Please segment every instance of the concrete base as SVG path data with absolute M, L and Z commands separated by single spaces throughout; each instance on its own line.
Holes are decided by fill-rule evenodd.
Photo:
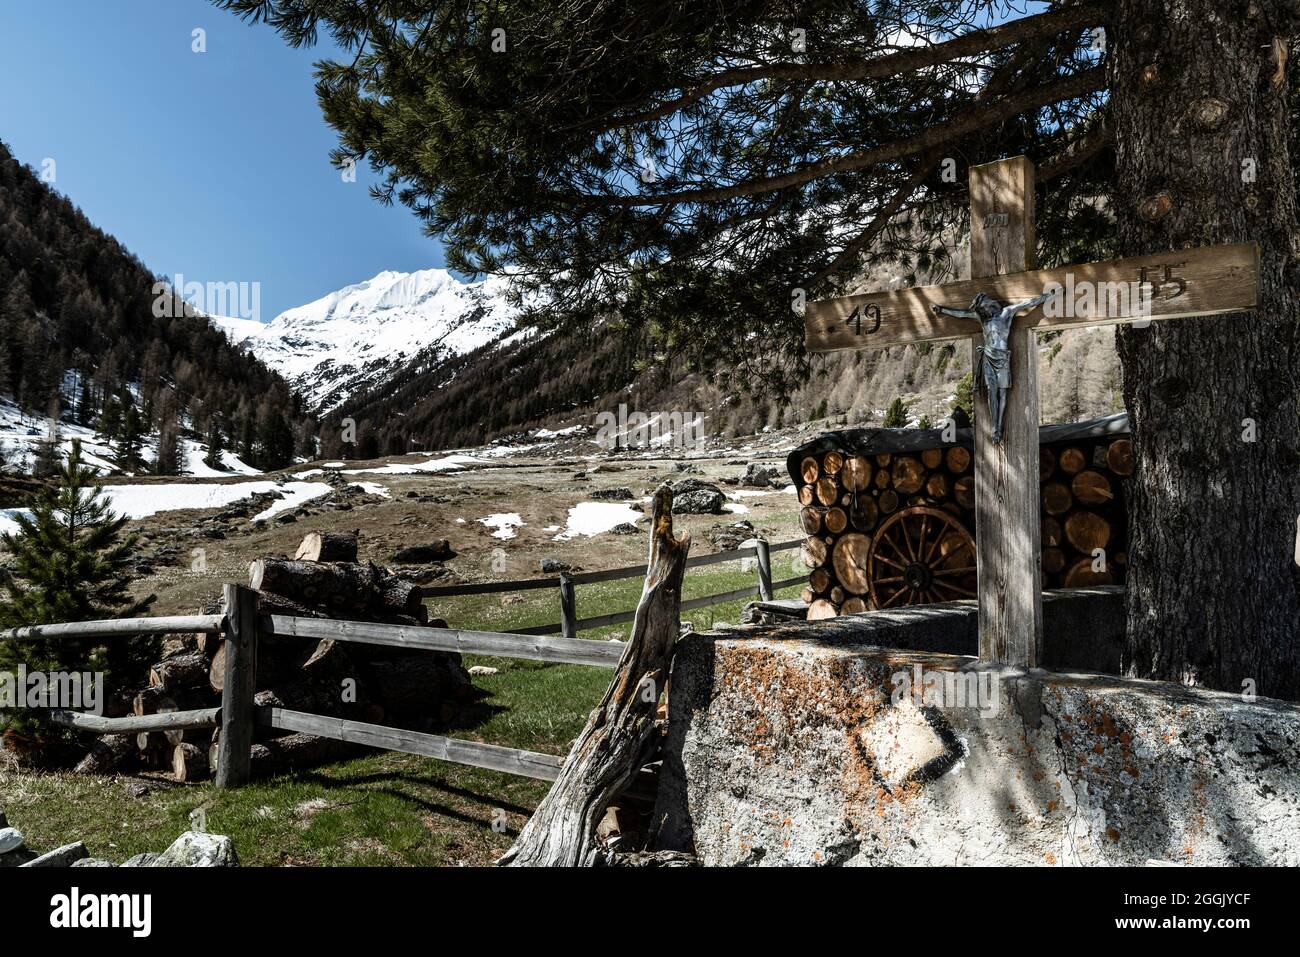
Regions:
M 705 864 L 881 865 L 1032 864 L 1300 864 L 1300 705 L 1114 677 L 980 667 L 968 657 L 884 649 L 862 641 L 867 615 L 824 622 L 688 635 L 678 646 L 669 695 L 670 724 L 656 817 L 661 848 L 694 851 Z

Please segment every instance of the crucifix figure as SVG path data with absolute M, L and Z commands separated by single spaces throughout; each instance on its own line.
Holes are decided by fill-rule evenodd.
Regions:
M 992 421 L 992 443 L 1002 445 L 1002 428 L 1007 392 L 1011 386 L 1011 353 L 1009 339 L 1012 323 L 1017 314 L 1039 306 L 1053 298 L 1053 294 L 1045 294 L 1026 301 L 1006 306 L 981 291 L 975 297 L 968 309 L 955 309 L 936 304 L 930 307 L 937 316 L 977 320 L 983 329 L 983 342 L 975 347 L 979 369 L 978 386 L 986 396 Z
M 805 315 L 805 341 L 808 352 L 830 352 L 945 340 L 971 339 L 978 334 L 967 320 L 976 319 L 982 326 L 983 342 L 972 355 L 986 397 L 975 423 L 975 534 L 980 660 L 1034 668 L 1042 663 L 1041 548 L 1037 373 L 1037 331 L 1241 312 L 1256 308 L 1258 245 L 1247 243 L 1175 250 L 1117 260 L 1037 270 L 1034 216 L 1035 179 L 1033 163 L 1022 156 L 974 167 L 970 172 L 970 279 L 939 286 L 891 290 L 809 303 Z M 950 309 L 939 305 L 944 302 L 971 302 L 970 309 Z M 1051 310 L 1034 308 L 1055 296 Z

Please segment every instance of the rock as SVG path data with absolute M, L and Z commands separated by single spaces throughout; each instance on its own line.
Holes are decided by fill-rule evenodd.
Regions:
M 424 566 L 396 566 L 391 570 L 399 577 L 417 584 L 427 584 L 440 578 L 446 577 L 451 574 L 444 566 L 438 563 L 432 563 Z
M 18 849 L 24 846 L 25 839 L 21 832 L 12 827 L 4 827 L 0 832 L 0 854 L 7 853 Z
M 727 497 L 717 486 L 694 479 L 686 479 L 673 484 L 674 496 L 672 510 L 674 514 L 721 514 Z
M 705 866 L 768 865 L 950 866 L 975 860 L 987 865 L 1140 866 L 1153 859 L 1197 866 L 1300 866 L 1300 780 L 1293 755 L 1300 736 L 1300 704 L 1105 675 L 975 666 L 962 656 L 901 650 L 909 625 L 898 615 L 889 649 L 857 618 L 687 636 L 675 648 L 668 731 L 654 820 L 663 822 L 657 849 L 694 852 Z
M 274 516 L 273 521 L 279 524 L 287 524 L 294 523 L 297 521 L 297 517 L 292 511 L 285 511 Z
M 410 546 L 399 550 L 393 557 L 393 561 L 397 563 L 414 564 L 426 564 L 434 562 L 443 562 L 455 557 L 457 553 L 451 548 L 447 539 L 439 539 L 430 543 Z
M 221 867 L 238 866 L 238 859 L 232 842 L 228 837 L 200 832 L 191 832 L 183 834 L 148 866 L 155 867 Z
M 622 535 L 635 534 L 639 534 L 640 530 L 634 524 L 625 522 L 617 525 L 609 530 L 614 534 Z
M 701 470 L 696 466 L 689 462 L 677 462 L 673 464 L 676 472 L 692 474 L 702 474 Z
M 83 843 L 79 841 L 54 849 L 19 866 L 24 867 L 64 867 L 71 866 L 74 862 L 88 857 L 88 852 Z
M 76 861 L 70 866 L 75 867 L 114 867 L 115 865 L 109 861 L 101 859 L 87 857 Z
M 154 866 L 154 862 L 158 859 L 159 855 L 151 852 L 145 852 L 136 855 L 123 862 L 122 867 L 149 867 Z
M 779 473 L 774 469 L 768 469 L 756 463 L 750 463 L 747 468 L 745 474 L 738 480 L 741 485 L 760 488 L 770 487 Z
M 540 570 L 544 573 L 556 573 L 571 570 L 571 565 L 564 561 L 548 558 L 543 558 L 540 563 Z
M 137 799 L 141 798 L 150 793 L 153 789 L 149 784 L 138 781 L 128 781 L 123 784 L 123 789 L 126 794 L 131 797 Z
M 609 500 L 614 501 L 634 499 L 634 493 L 628 487 L 610 487 L 612 488 L 599 489 L 595 490 L 590 493 L 591 500 Z
M 728 525 L 713 525 L 708 533 L 708 537 L 712 544 L 720 551 L 728 551 L 737 549 L 745 542 L 754 537 L 754 527 L 749 521 L 744 520 Z

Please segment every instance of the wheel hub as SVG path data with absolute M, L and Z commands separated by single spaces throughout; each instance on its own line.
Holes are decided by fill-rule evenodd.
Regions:
M 915 591 L 924 591 L 930 587 L 934 579 L 933 573 L 928 566 L 919 562 L 915 562 L 907 566 L 903 573 L 904 580 L 909 588 Z

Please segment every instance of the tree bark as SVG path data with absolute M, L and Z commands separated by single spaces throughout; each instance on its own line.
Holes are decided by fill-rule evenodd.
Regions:
M 656 491 L 647 575 L 628 643 L 609 689 L 571 749 L 557 780 L 522 830 L 517 841 L 498 863 L 519 866 L 576 866 L 593 864 L 600 854 L 595 830 L 612 798 L 632 781 L 653 749 L 654 722 L 660 697 L 668 677 L 673 647 L 680 634 L 681 586 L 690 544 L 690 534 L 674 535 L 672 524 L 672 489 L 666 483 Z
M 1225 3 L 1221 0 L 1118 0 L 1109 26 L 1111 107 L 1116 127 L 1116 210 L 1121 255 L 1145 254 L 1204 244 L 1256 241 L 1261 247 L 1257 312 L 1121 328 L 1117 335 L 1125 401 L 1130 414 L 1135 474 L 1128 484 L 1129 531 L 1128 626 L 1121 664 L 1128 675 L 1240 692 L 1249 680 L 1260 695 L 1300 699 L 1300 576 L 1293 557 L 1300 492 L 1300 444 L 1296 377 L 1300 273 L 1292 242 L 1297 230 L 1294 176 L 1290 154 L 1288 81 L 1273 52 L 1276 36 L 1286 48 L 1298 25 L 1280 0 Z M 1255 422 L 1256 441 L 1243 441 L 1247 418 Z

